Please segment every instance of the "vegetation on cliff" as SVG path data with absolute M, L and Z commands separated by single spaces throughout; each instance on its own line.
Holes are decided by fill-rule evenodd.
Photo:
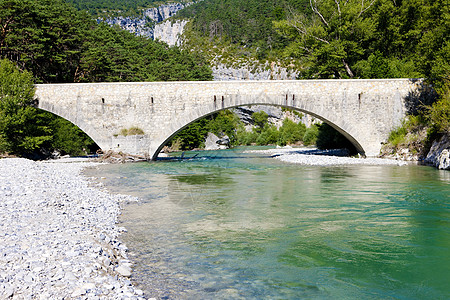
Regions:
M 111 15 L 111 13 L 117 13 L 123 16 L 132 15 L 140 15 L 140 10 L 142 9 L 156 6 L 165 2 L 160 0 L 66 0 L 64 1 L 71 4 L 75 7 L 80 10 L 84 10 L 88 12 L 92 15 L 98 16 L 107 15 Z M 180 0 L 171 0 L 171 2 L 187 2 Z

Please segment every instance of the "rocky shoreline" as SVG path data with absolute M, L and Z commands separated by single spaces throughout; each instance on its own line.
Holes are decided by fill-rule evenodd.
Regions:
M 132 286 L 130 279 L 132 263 L 127 259 L 127 247 L 118 240 L 119 234 L 126 230 L 117 226 L 121 203 L 138 200 L 134 197 L 110 194 L 95 187 L 81 175 L 82 168 L 95 167 L 99 163 L 87 162 L 36 162 L 20 158 L 0 159 L 0 299 L 142 299 L 147 298 L 142 291 Z

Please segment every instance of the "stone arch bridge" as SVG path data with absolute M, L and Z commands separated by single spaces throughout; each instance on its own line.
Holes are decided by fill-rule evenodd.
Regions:
M 368 80 L 306 80 L 284 81 L 237 81 L 106 83 L 52 84 L 36 84 L 36 99 L 40 108 L 60 116 L 72 122 L 85 132 L 104 150 L 110 149 L 135 154 L 146 154 L 154 160 L 162 148 L 175 134 L 193 121 L 223 109 L 247 105 L 272 105 L 290 108 L 312 115 L 331 125 L 349 139 L 361 154 L 368 156 L 376 156 L 391 130 L 400 124 L 406 112 L 405 100 L 420 89 L 423 81 L 410 79 L 372 79 Z M 144 131 L 144 135 L 123 137 L 119 136 L 120 130 L 138 127 Z

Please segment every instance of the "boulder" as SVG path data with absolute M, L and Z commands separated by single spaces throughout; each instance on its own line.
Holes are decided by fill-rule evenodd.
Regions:
M 439 169 L 450 170 L 450 135 L 446 134 L 439 139 L 434 141 L 431 148 L 424 161 L 426 163 L 434 166 Z

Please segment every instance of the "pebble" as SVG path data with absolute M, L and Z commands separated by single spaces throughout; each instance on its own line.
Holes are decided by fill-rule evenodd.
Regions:
M 0 227 L 0 299 L 68 299 L 142 299 L 141 291 L 130 288 L 131 262 L 126 258 L 127 247 L 118 240 L 120 233 L 127 230 L 116 226 L 120 212 L 120 203 L 136 201 L 135 197 L 120 195 L 112 195 L 95 187 L 81 175 L 82 168 L 95 167 L 99 163 L 85 162 L 35 162 L 20 158 L 0 159 Z
M 131 275 L 131 268 L 129 266 L 121 265 L 120 266 L 116 268 L 116 272 L 117 272 L 121 275 L 125 277 L 130 277 Z

